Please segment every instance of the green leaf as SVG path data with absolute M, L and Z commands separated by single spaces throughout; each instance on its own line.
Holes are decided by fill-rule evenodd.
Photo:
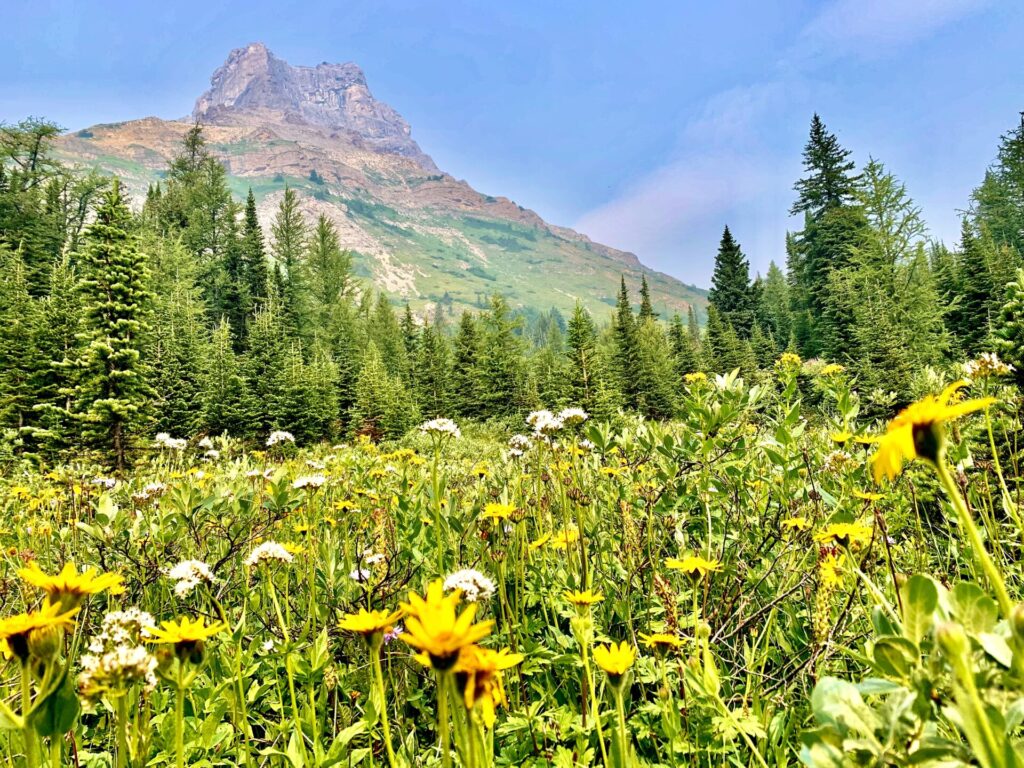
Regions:
M 930 631 L 933 621 L 933 615 L 938 603 L 938 592 L 934 582 L 929 577 L 919 574 L 914 574 L 904 586 L 902 591 L 904 636 L 917 645 Z
M 964 582 L 957 585 L 954 589 L 951 596 L 952 608 L 957 619 L 968 634 L 975 634 L 992 632 L 998 620 L 998 608 L 996 602 L 990 597 L 977 585 L 972 582 Z
M 917 645 L 904 637 L 891 636 L 880 638 L 876 641 L 872 650 L 872 656 L 876 666 L 883 674 L 903 680 L 907 679 L 912 669 L 917 666 L 920 654 Z
M 29 722 L 40 736 L 47 737 L 65 733 L 72 728 L 80 711 L 80 704 L 73 682 L 65 669 L 61 679 L 45 696 L 36 703 L 28 717 Z

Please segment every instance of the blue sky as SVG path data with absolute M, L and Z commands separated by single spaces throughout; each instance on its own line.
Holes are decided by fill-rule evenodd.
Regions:
M 816 110 L 861 163 L 873 155 L 900 176 L 923 209 L 934 236 L 953 241 L 959 228 L 957 215 L 993 157 L 1000 134 L 1014 126 L 1024 105 L 1024 3 L 1013 0 L 727 0 L 717 2 L 566 0 L 559 2 L 399 1 L 213 2 L 77 2 L 4 0 L 4 43 L 0 48 L 0 121 L 42 115 L 70 128 L 151 115 L 170 118 L 185 115 L 229 50 L 259 39 L 292 64 L 355 60 L 366 71 L 372 92 L 407 117 L 415 137 L 440 167 L 487 193 L 509 196 L 555 223 L 574 226 L 599 241 L 636 252 L 645 263 L 691 282 L 707 285 L 721 228 L 728 223 L 758 271 L 784 258 L 784 233 L 799 224 L 787 216 L 810 116 Z

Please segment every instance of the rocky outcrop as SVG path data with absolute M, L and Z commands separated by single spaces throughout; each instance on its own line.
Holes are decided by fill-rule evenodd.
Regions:
M 192 117 L 205 124 L 220 125 L 266 124 L 268 120 L 312 126 L 322 129 L 332 137 L 375 152 L 401 155 L 415 161 L 426 170 L 437 171 L 436 166 L 412 139 L 409 125 L 394 109 L 372 97 L 363 72 L 355 63 L 336 64 L 322 63 L 315 67 L 293 66 L 278 58 L 260 42 L 232 51 L 223 65 L 216 70 L 211 79 L 211 87 L 196 102 Z

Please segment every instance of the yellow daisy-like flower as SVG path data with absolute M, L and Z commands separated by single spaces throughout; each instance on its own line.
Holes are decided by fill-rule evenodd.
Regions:
M 675 635 L 666 633 L 656 633 L 648 634 L 640 633 L 639 637 L 644 643 L 649 648 L 657 650 L 666 650 L 670 648 L 678 648 L 683 645 L 683 641 Z
M 622 474 L 625 468 L 619 467 L 604 466 L 599 469 L 599 473 L 603 475 L 613 477 L 618 476 Z
M 585 606 L 590 606 L 603 601 L 604 597 L 602 593 L 598 592 L 594 592 L 588 589 L 584 591 L 574 590 L 567 590 L 563 593 L 563 597 L 569 602 L 578 607 Z
M 850 441 L 853 436 L 851 432 L 843 430 L 844 431 L 835 432 L 830 435 L 830 439 L 837 444 L 844 444 Z
M 721 570 L 721 563 L 716 559 L 705 559 L 704 557 L 691 555 L 681 559 L 673 558 L 669 558 L 665 560 L 666 567 L 675 570 L 679 570 L 683 572 L 692 579 L 697 580 L 705 577 L 709 574 Z
M 410 592 L 409 602 L 401 604 L 401 608 L 408 616 L 404 632 L 399 639 L 420 651 L 415 660 L 438 671 L 449 671 L 457 660 L 461 649 L 489 635 L 494 623 L 491 619 L 473 625 L 477 604 L 469 604 L 460 615 L 455 611 L 461 597 L 458 591 L 445 596 L 442 579 L 430 583 L 425 598 Z
M 486 504 L 484 509 L 483 516 L 493 521 L 503 520 L 508 519 L 516 510 L 515 505 L 490 502 Z
M 685 383 L 690 384 L 702 383 L 707 381 L 707 377 L 705 373 L 701 372 L 694 372 L 683 375 Z
M 488 728 L 493 728 L 495 721 L 495 711 L 498 706 L 507 706 L 508 702 L 502 679 L 502 671 L 518 665 L 525 658 L 522 654 L 512 653 L 507 648 L 496 651 L 473 644 L 463 648 L 453 669 L 456 675 L 456 679 L 462 689 L 465 707 L 470 710 L 479 705 L 482 719 Z
M 811 528 L 811 522 L 806 517 L 800 516 L 796 516 L 781 521 L 781 526 L 790 531 L 805 531 Z
M 68 609 L 57 602 L 47 601 L 37 610 L 19 614 L 0 620 L 0 642 L 4 643 L 7 651 L 23 661 L 29 657 L 28 639 L 31 632 L 53 628 L 65 629 L 72 626 L 74 622 L 73 617 L 80 610 L 78 606 Z
M 385 610 L 375 610 L 369 611 L 364 608 L 357 612 L 345 615 L 338 623 L 339 629 L 360 634 L 367 638 L 390 630 L 402 615 L 401 611 L 389 612 Z
M 841 553 L 829 555 L 822 560 L 819 566 L 819 573 L 822 586 L 827 589 L 830 589 L 840 585 L 842 580 L 842 571 L 845 561 L 845 555 Z
M 158 644 L 172 644 L 178 647 L 189 645 L 193 646 L 206 640 L 227 629 L 227 625 L 220 622 L 214 622 L 207 627 L 204 616 L 191 621 L 188 617 L 181 617 L 178 621 L 162 621 L 160 628 L 152 627 L 145 628 L 150 637 L 145 638 L 147 642 Z
M 472 471 L 473 475 L 480 479 L 485 479 L 489 476 L 490 472 L 487 466 L 482 463 L 478 463 L 480 464 L 475 465 Z
M 617 682 L 632 666 L 636 657 L 636 651 L 628 642 L 624 641 L 619 644 L 601 645 L 594 648 L 593 657 L 596 664 L 605 671 L 611 682 Z
M 880 482 L 884 478 L 894 479 L 902 469 L 904 463 L 919 457 L 935 464 L 939 459 L 944 439 L 942 425 L 946 422 L 986 408 L 995 403 L 997 399 L 990 397 L 974 399 L 962 402 L 954 402 L 957 392 L 967 384 L 963 381 L 958 381 L 945 388 L 940 395 L 928 395 L 904 409 L 889 424 L 885 434 L 877 438 L 878 448 L 871 460 L 875 482 Z
M 25 568 L 19 569 L 17 573 L 25 582 L 44 591 L 51 602 L 58 602 L 67 609 L 78 607 L 87 597 L 109 590 L 111 594 L 119 594 L 124 592 L 123 580 L 120 575 L 111 573 L 103 574 L 91 567 L 79 573 L 73 561 L 67 562 L 59 573 L 51 576 L 42 571 L 38 563 L 34 561 Z
M 554 534 L 551 540 L 551 546 L 556 549 L 565 549 L 569 546 L 579 541 L 579 531 L 574 527 L 561 530 Z
M 529 543 L 529 550 L 534 551 L 540 548 L 551 539 L 552 535 L 551 532 L 547 532 Z
M 827 526 L 814 536 L 815 541 L 824 544 L 836 543 L 840 546 L 852 546 L 867 542 L 872 538 L 872 528 L 863 524 L 853 523 L 835 523 Z

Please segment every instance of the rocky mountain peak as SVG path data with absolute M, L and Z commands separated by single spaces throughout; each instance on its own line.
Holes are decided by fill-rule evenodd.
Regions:
M 276 56 L 262 43 L 257 42 L 232 51 L 223 65 L 216 70 L 211 78 L 211 86 L 196 102 L 192 115 L 193 119 L 212 125 L 266 124 L 278 121 L 289 124 L 303 124 L 323 130 L 331 135 L 377 152 L 397 154 L 414 160 L 430 171 L 436 169 L 431 159 L 423 153 L 412 137 L 409 125 L 395 110 L 371 96 L 362 68 L 353 63 L 333 64 L 324 62 L 314 67 L 294 66 Z

